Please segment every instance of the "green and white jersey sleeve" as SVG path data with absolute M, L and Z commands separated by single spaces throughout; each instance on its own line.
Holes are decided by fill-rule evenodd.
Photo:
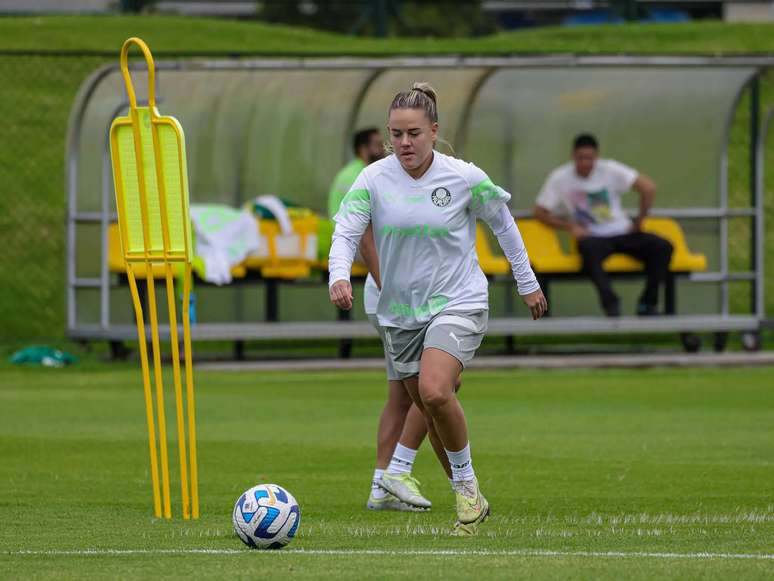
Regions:
M 478 218 L 487 221 L 497 215 L 502 207 L 506 207 L 512 196 L 499 186 L 495 185 L 483 171 L 471 163 L 470 165 L 470 175 L 472 180 L 471 191 L 470 211 Z
M 349 280 L 353 261 L 362 236 L 371 220 L 371 209 L 370 194 L 367 184 L 366 170 L 362 170 L 342 201 L 338 210 L 334 217 L 336 224 L 333 235 L 329 257 L 329 286 L 339 280 Z
M 367 179 L 362 170 L 365 164 L 361 164 L 361 172 L 351 180 L 351 186 L 338 205 L 338 210 L 332 214 L 337 224 L 334 240 L 338 238 L 337 247 L 338 253 L 331 252 L 329 263 L 330 283 L 343 279 L 349 280 L 351 268 L 351 263 L 342 262 L 342 250 L 347 257 L 352 243 L 356 238 L 358 242 L 355 246 L 356 250 L 363 232 L 359 232 L 367 214 L 370 218 L 370 195 L 366 186 Z M 367 315 L 376 314 L 379 295 L 379 289 L 369 272 L 364 288 L 364 308 Z M 366 227 L 369 222 L 365 221 Z
M 394 154 L 365 168 L 343 202 L 338 214 L 329 263 L 331 284 L 337 280 L 348 277 L 355 251 L 368 222 L 372 222 L 379 261 L 382 286 L 377 305 L 377 315 L 380 325 L 408 329 L 420 328 L 441 311 L 488 310 L 488 283 L 478 263 L 475 247 L 476 217 L 489 223 L 506 211 L 510 195 L 490 181 L 485 173 L 474 165 L 434 151 L 432 164 L 425 174 L 416 180 L 407 174 Z M 527 256 L 521 245 L 521 262 Z M 527 260 L 528 274 L 534 279 Z M 523 294 L 520 280 L 519 291 Z

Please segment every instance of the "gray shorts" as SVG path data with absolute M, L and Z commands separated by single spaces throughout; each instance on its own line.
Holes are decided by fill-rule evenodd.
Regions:
M 444 351 L 459 360 L 463 368 L 472 360 L 483 339 L 488 324 L 488 310 L 461 312 L 440 312 L 422 328 L 409 330 L 392 327 L 384 327 L 380 329 L 388 365 L 388 378 L 390 363 L 397 380 L 419 375 L 421 355 L 426 348 L 434 348 Z
M 402 379 L 395 369 L 390 355 L 387 349 L 387 345 L 385 339 L 384 329 L 380 326 L 376 315 L 372 314 L 367 314 L 368 320 L 378 332 L 384 349 L 385 358 L 385 362 L 388 380 L 398 380 Z

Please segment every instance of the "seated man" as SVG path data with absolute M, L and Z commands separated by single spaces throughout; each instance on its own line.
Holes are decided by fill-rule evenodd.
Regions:
M 338 211 L 342 201 L 362 169 L 374 162 L 384 157 L 384 143 L 380 132 L 376 127 L 358 130 L 353 137 L 353 150 L 355 157 L 343 168 L 336 174 L 329 190 L 328 203 L 328 215 L 332 220 Z
M 609 277 L 602 267 L 603 261 L 614 252 L 628 254 L 644 263 L 647 280 L 645 288 L 639 299 L 637 315 L 656 315 L 659 285 L 666 279 L 673 249 L 670 242 L 652 234 L 641 232 L 641 225 L 655 198 L 655 185 L 650 178 L 619 162 L 598 157 L 598 142 L 592 134 L 581 134 L 574 139 L 572 161 L 557 168 L 548 177 L 536 201 L 535 215 L 538 220 L 552 227 L 569 231 L 577 240 L 578 249 L 583 259 L 583 267 L 597 288 L 605 315 L 612 317 L 620 316 L 619 299 L 612 289 Z M 632 189 L 640 193 L 639 212 L 633 222 L 623 209 L 620 196 Z

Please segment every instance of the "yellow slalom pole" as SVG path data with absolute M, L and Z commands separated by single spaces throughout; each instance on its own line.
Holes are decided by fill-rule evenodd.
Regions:
M 163 383 L 157 311 L 155 293 L 155 285 L 151 262 L 145 262 L 149 309 L 151 324 L 151 332 L 154 366 L 154 377 L 156 386 L 157 406 L 161 463 L 162 487 L 164 511 L 164 518 L 171 519 L 171 508 L 169 474 L 169 463 L 167 449 L 167 441 Z
M 188 472 L 183 411 L 182 390 L 180 370 L 178 335 L 173 276 L 168 254 L 171 247 L 169 228 L 169 214 L 167 206 L 167 191 L 163 160 L 161 156 L 162 147 L 157 124 L 159 120 L 155 109 L 152 105 L 149 109 L 151 121 L 150 127 L 152 140 L 160 216 L 161 220 L 161 228 L 165 259 L 165 274 L 173 369 L 173 378 L 175 394 L 176 415 L 180 469 L 182 513 L 184 519 L 190 519 L 190 504 L 188 486 Z
M 170 329 L 183 515 L 185 519 L 199 517 L 199 508 L 196 430 L 189 309 L 191 290 L 191 270 L 192 248 L 184 133 L 176 118 L 160 115 L 155 105 L 155 66 L 149 48 L 140 38 L 128 38 L 121 49 L 120 66 L 129 102 L 129 115 L 114 119 L 110 132 L 111 155 L 122 248 L 132 291 L 138 326 L 149 433 L 155 516 L 171 518 L 170 476 L 159 327 L 159 317 L 153 269 L 154 265 L 164 265 Z M 129 68 L 128 51 L 133 44 L 140 49 L 146 61 L 148 80 L 147 106 L 138 106 Z M 182 262 L 185 271 L 183 320 L 185 376 L 186 387 L 184 397 L 173 267 Z M 146 330 L 137 286 L 136 264 L 144 264 L 147 287 L 148 311 L 144 315 L 148 317 L 153 353 L 153 379 L 156 391 L 155 413 Z M 186 414 L 188 418 L 188 445 L 186 441 Z M 159 483 L 159 463 L 161 467 L 161 483 Z
M 153 409 L 153 401 L 151 387 L 144 319 L 133 267 L 127 264 L 127 272 L 136 318 L 138 333 L 138 339 L 141 364 L 148 431 L 149 448 L 154 515 L 157 519 L 161 517 L 161 507 L 155 425 Z
M 189 428 L 189 450 L 190 454 L 192 517 L 197 520 L 199 516 L 198 464 L 197 457 L 196 422 L 193 379 L 190 319 L 191 269 L 191 262 L 185 264 L 182 314 L 184 335 L 185 372 L 186 376 L 186 388 L 187 412 Z
M 172 268 L 170 263 L 166 263 L 165 270 L 167 298 L 169 315 L 170 335 L 170 343 L 172 355 L 174 386 L 175 391 L 176 413 L 180 470 L 183 519 L 190 519 L 190 506 L 188 482 L 188 473 L 186 448 L 182 385 L 181 377 L 176 308 Z

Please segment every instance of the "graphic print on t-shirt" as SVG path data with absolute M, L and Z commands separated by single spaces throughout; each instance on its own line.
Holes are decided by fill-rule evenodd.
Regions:
M 609 221 L 614 218 L 611 209 L 610 195 L 607 189 L 597 190 L 599 191 L 588 192 L 581 190 L 577 190 L 571 193 L 570 200 L 573 210 L 575 221 L 584 226 L 591 224 L 601 224 Z

